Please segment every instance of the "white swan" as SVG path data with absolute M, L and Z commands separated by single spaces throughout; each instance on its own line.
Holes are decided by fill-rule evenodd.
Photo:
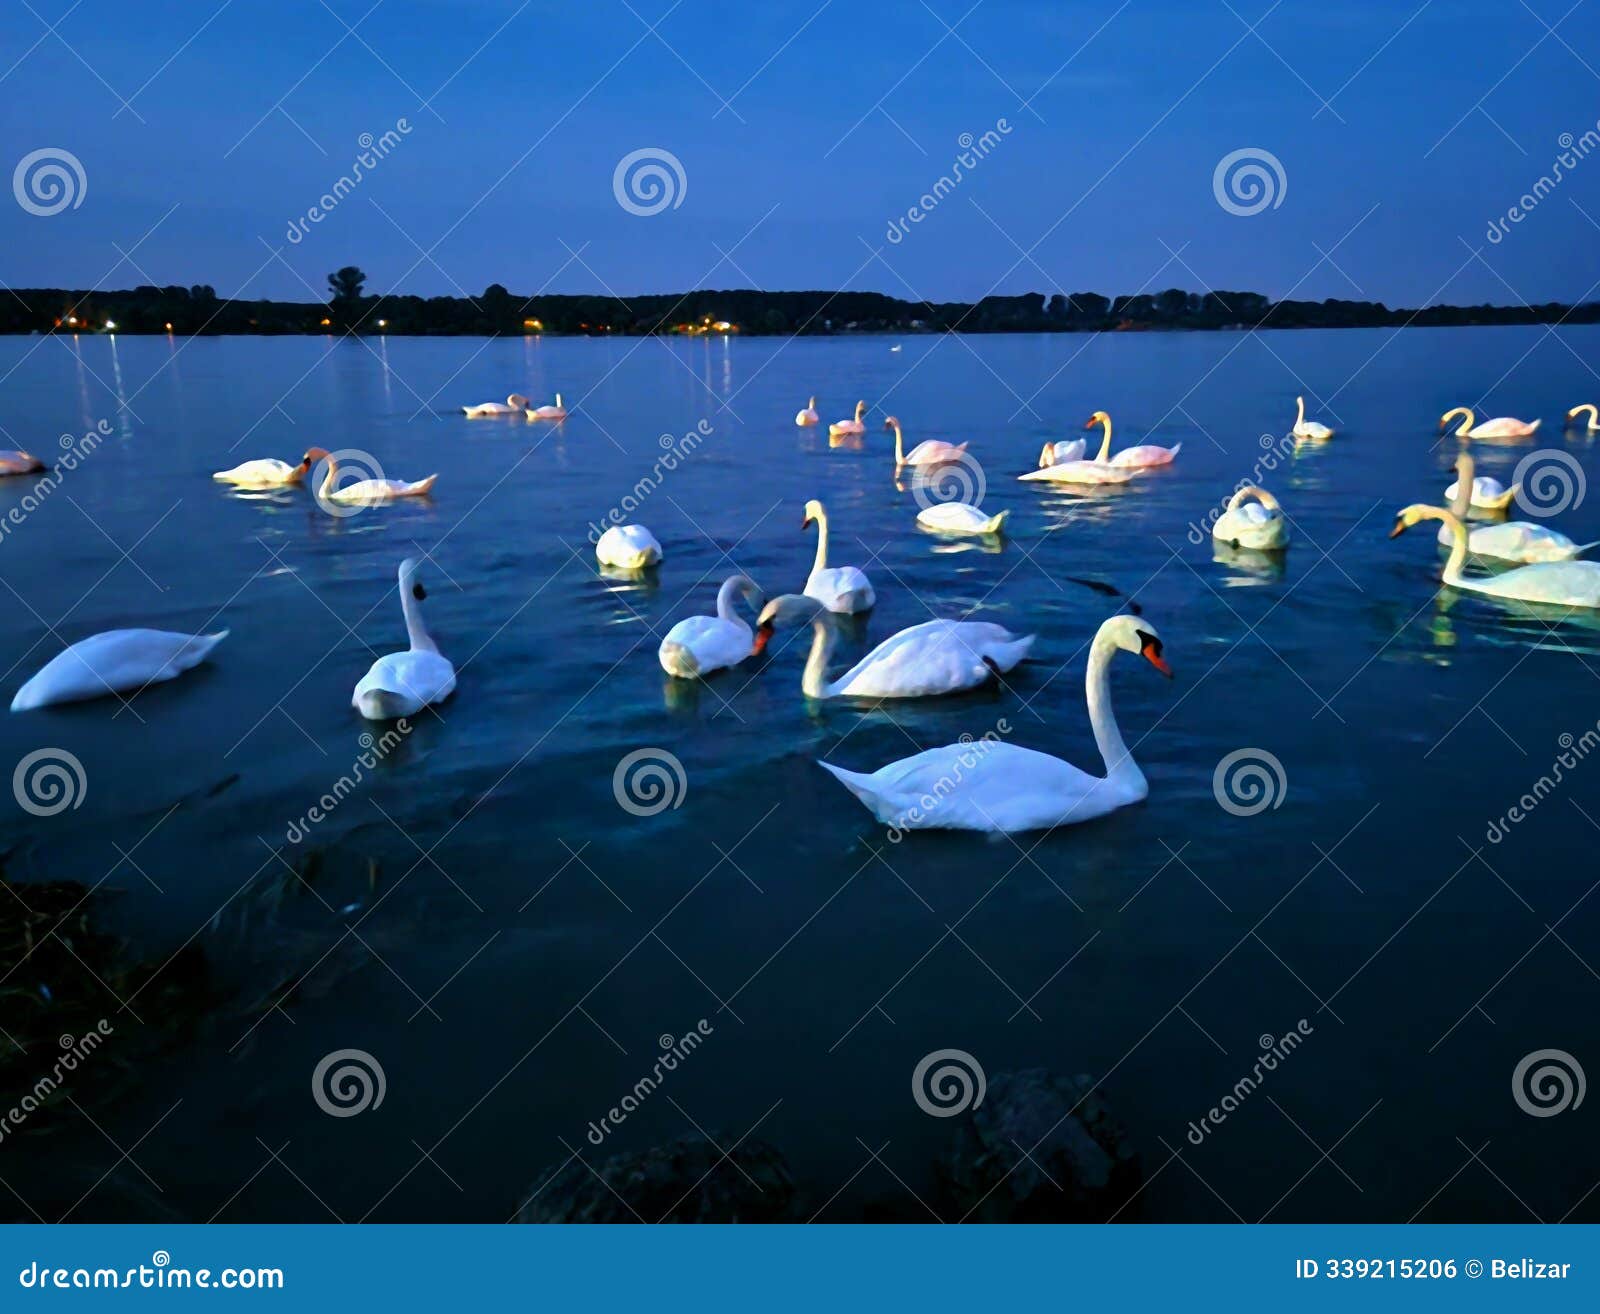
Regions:
M 169 680 L 199 664 L 229 632 L 195 635 L 145 629 L 122 629 L 99 633 L 70 645 L 36 673 L 19 690 L 11 702 L 11 712 L 26 711 L 53 704 L 80 701 Z
M 529 399 L 521 394 L 510 394 L 504 403 L 488 402 L 463 406 L 461 411 L 469 417 L 500 416 L 523 413 L 529 406 Z
M 654 566 L 664 558 L 661 544 L 647 528 L 637 523 L 609 527 L 597 541 L 595 547 L 597 559 L 605 565 L 631 570 Z
M 1010 513 L 1008 509 L 990 517 L 973 504 L 956 502 L 942 502 L 921 510 L 916 517 L 917 524 L 933 532 L 949 535 L 994 535 L 1000 533 Z
M 1600 546 L 1600 542 L 1578 544 L 1565 535 L 1545 526 L 1523 521 L 1513 521 L 1469 527 L 1469 551 L 1476 556 L 1525 563 L 1560 561 L 1570 560 L 1591 547 Z M 1456 466 L 1458 477 L 1450 510 L 1461 521 L 1468 519 L 1470 502 L 1464 488 L 1472 486 L 1474 466 L 1472 457 L 1464 452 L 1457 457 Z M 1438 536 L 1439 543 L 1450 545 L 1455 538 L 1449 524 L 1441 524 Z
M 944 464 L 959 461 L 967 449 L 968 443 L 954 444 L 941 440 L 926 440 L 918 444 L 909 452 L 904 452 L 901 425 L 897 418 L 891 416 L 886 419 L 885 428 L 893 431 L 895 435 L 895 452 L 897 469 L 906 466 L 920 466 Z
M 1455 432 L 1455 437 L 1484 439 L 1495 438 L 1517 438 L 1530 436 L 1537 430 L 1542 420 L 1527 422 L 1509 417 L 1498 417 L 1476 425 L 1473 409 L 1466 407 L 1455 407 L 1440 418 L 1439 431 L 1443 433 L 1451 420 L 1458 416 L 1462 417 L 1462 422 Z
M 862 418 L 866 410 L 866 404 L 864 400 L 857 402 L 854 419 L 834 422 L 830 423 L 829 430 L 830 436 L 850 435 L 860 435 L 865 433 L 865 426 Z
M 737 574 L 728 578 L 719 588 L 715 616 L 694 616 L 678 622 L 671 628 L 659 646 L 658 659 L 662 668 L 670 675 L 681 678 L 697 678 L 741 662 L 753 653 L 754 631 L 734 610 L 735 597 L 741 594 L 753 609 L 759 611 L 763 600 L 761 591 L 748 576 Z
M 1305 419 L 1304 396 L 1297 396 L 1297 418 L 1292 430 L 1292 435 L 1297 438 L 1311 440 L 1325 440 L 1331 438 L 1335 431 L 1323 424 Z
M 1582 414 L 1587 413 L 1587 431 L 1592 432 L 1600 431 L 1600 408 L 1593 404 L 1580 404 L 1567 412 L 1567 420 L 1573 420 Z
M 1087 441 L 1081 438 L 1068 441 L 1045 442 L 1039 461 L 1039 469 L 1053 465 L 1082 459 L 1087 449 Z
M 1508 489 L 1498 480 L 1489 476 L 1479 476 L 1471 480 L 1470 506 L 1485 510 L 1503 510 L 1511 503 L 1521 486 L 1517 483 Z M 1457 496 L 1460 479 L 1446 487 L 1443 500 L 1450 504 Z
M 939 619 L 906 628 L 882 642 L 837 680 L 828 681 L 825 674 L 836 640 L 835 622 L 813 597 L 790 594 L 772 600 L 762 609 L 753 652 L 763 651 L 777 626 L 811 621 L 814 631 L 813 644 L 802 677 L 802 691 L 812 699 L 843 697 L 886 698 L 934 696 L 976 687 L 1009 671 L 1027 655 L 1035 636 L 1014 634 L 995 623 Z
M 398 569 L 399 590 L 410 646 L 406 651 L 387 654 L 377 659 L 355 687 L 351 704 L 368 720 L 387 720 L 415 715 L 428 705 L 446 700 L 457 687 L 454 665 L 439 652 L 423 621 L 419 604 L 427 594 L 417 575 L 421 562 L 416 558 L 406 558 Z
M 533 420 L 549 420 L 558 421 L 567 418 L 568 413 L 563 404 L 560 392 L 555 395 L 555 401 L 553 405 L 547 404 L 536 407 L 528 406 L 525 410 L 526 417 Z
M 803 591 L 831 612 L 849 614 L 870 610 L 876 602 L 874 589 L 865 573 L 853 566 L 828 567 L 829 525 L 827 513 L 821 501 L 813 499 L 805 504 L 802 529 L 808 528 L 814 521 L 818 527 L 818 541 L 813 566 Z
M 1149 784 L 1125 744 L 1113 714 L 1107 681 L 1107 666 L 1117 650 L 1139 653 L 1164 675 L 1171 676 L 1155 627 L 1141 617 L 1118 615 L 1102 623 L 1091 646 L 1085 682 L 1089 716 L 1106 775 L 1094 776 L 1059 758 L 998 740 L 986 739 L 932 749 L 889 764 L 872 773 L 855 773 L 821 761 L 880 821 L 896 829 L 961 829 L 995 833 L 1045 829 L 1090 820 L 1146 798 Z
M 423 480 L 412 482 L 382 478 L 360 480 L 341 487 L 337 483 L 337 459 L 321 447 L 308 450 L 305 458 L 308 463 L 319 460 L 326 461 L 327 470 L 317 495 L 318 499 L 343 505 L 370 506 L 405 498 L 428 496 L 437 478 L 437 474 L 430 475 Z
M 1096 463 L 1110 465 L 1114 467 L 1136 469 L 1169 464 L 1181 450 L 1181 442 L 1169 448 L 1152 444 L 1135 445 L 1111 456 L 1112 424 L 1110 415 L 1103 411 L 1096 411 L 1083 426 L 1088 429 L 1099 425 L 1103 426 L 1103 438 L 1099 451 L 1094 459 Z
M 25 451 L 4 449 L 0 451 L 0 477 L 31 474 L 44 471 L 47 467 L 40 459 Z
M 1277 550 L 1287 546 L 1289 539 L 1287 520 L 1277 499 L 1266 490 L 1253 485 L 1247 485 L 1234 492 L 1223 513 L 1213 525 L 1213 538 L 1235 546 L 1263 550 Z
M 1461 573 L 1469 550 L 1467 528 L 1451 510 L 1414 503 L 1401 511 L 1389 536 L 1393 539 L 1423 519 L 1441 520 L 1450 528 L 1454 541 L 1451 553 L 1442 572 L 1442 582 L 1459 589 L 1502 598 L 1575 607 L 1600 608 L 1600 563 L 1574 560 L 1525 565 L 1491 576 L 1468 578 Z
M 211 476 L 214 480 L 249 489 L 259 489 L 301 484 L 311 467 L 312 459 L 309 453 L 296 466 L 275 458 L 250 460 L 226 470 L 216 472 Z
M 800 410 L 796 415 L 795 422 L 798 427 L 813 426 L 819 423 L 819 417 L 816 407 L 816 400 L 814 396 L 809 399 L 807 407 Z

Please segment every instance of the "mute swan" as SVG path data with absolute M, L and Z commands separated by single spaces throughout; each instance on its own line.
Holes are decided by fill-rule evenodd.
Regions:
M 892 429 L 895 435 L 896 469 L 906 466 L 934 465 L 955 462 L 963 456 L 968 445 L 965 441 L 959 445 L 940 440 L 926 440 L 918 444 L 908 453 L 903 451 L 903 440 L 900 422 L 893 416 L 886 418 L 885 428 Z
M 1454 431 L 1457 438 L 1517 438 L 1530 436 L 1536 431 L 1542 421 L 1525 422 L 1515 418 L 1501 417 L 1485 421 L 1481 424 L 1476 424 L 1473 409 L 1466 407 L 1456 407 L 1441 416 L 1439 431 L 1443 433 L 1452 419 L 1458 416 L 1462 417 L 1462 424 Z
M 23 475 L 41 472 L 47 468 L 43 462 L 31 454 L 21 450 L 0 450 L 0 477 L 16 475 Z
M 311 448 L 304 459 L 308 466 L 315 461 L 326 461 L 327 470 L 317 494 L 318 499 L 342 505 L 370 506 L 404 498 L 427 496 L 437 479 L 437 474 L 433 474 L 420 481 L 411 482 L 381 478 L 360 480 L 341 487 L 337 483 L 337 458 L 324 449 Z
M 1110 453 L 1112 438 L 1112 423 L 1110 415 L 1103 411 L 1096 411 L 1085 424 L 1085 430 L 1099 425 L 1103 426 L 1103 440 L 1094 462 L 1104 465 L 1108 464 L 1114 467 L 1135 469 L 1169 464 L 1181 450 L 1181 442 L 1169 448 L 1151 444 L 1138 445 L 1127 448 L 1112 457 Z
M 145 629 L 124 629 L 101 632 L 70 645 L 36 673 L 19 690 L 11 702 L 11 712 L 31 710 L 53 704 L 80 701 L 169 680 L 199 664 L 229 632 L 195 635 Z
M 1469 550 L 1473 555 L 1523 563 L 1565 561 L 1600 543 L 1576 544 L 1567 536 L 1545 526 L 1523 521 L 1512 521 L 1469 528 Z M 1472 486 L 1474 463 L 1470 455 L 1462 451 L 1456 462 L 1458 477 L 1450 509 L 1459 520 L 1466 521 L 1469 511 L 1469 500 L 1464 488 Z M 1446 545 L 1453 543 L 1453 532 L 1448 524 L 1441 524 L 1438 541 Z
M 1026 656 L 1034 641 L 1033 635 L 1018 636 L 993 623 L 938 619 L 909 627 L 883 641 L 836 681 L 827 681 L 825 672 L 837 638 L 832 617 L 812 597 L 786 594 L 766 604 L 761 613 L 753 652 L 763 651 L 777 625 L 812 621 L 814 640 L 802 677 L 802 691 L 812 699 L 840 697 L 890 698 L 932 696 L 973 688 L 1009 671 Z
M 535 407 L 527 407 L 525 411 L 527 418 L 534 420 L 552 420 L 557 421 L 566 419 L 568 414 L 562 402 L 561 393 L 555 394 L 555 401 L 553 405 L 548 404 Z
M 662 545 L 647 528 L 637 523 L 609 527 L 596 542 L 595 549 L 598 560 L 605 565 L 631 570 L 657 565 L 664 557 Z
M 491 402 L 462 406 L 463 413 L 469 417 L 498 416 L 517 414 L 525 411 L 529 405 L 529 399 L 521 394 L 510 394 L 504 403 Z
M 1224 512 L 1213 525 L 1213 537 L 1234 546 L 1263 550 L 1278 550 L 1287 546 L 1289 539 L 1287 522 L 1279 502 L 1270 492 L 1253 485 L 1246 485 L 1236 491 L 1230 499 Z
M 250 460 L 232 468 L 214 473 L 211 478 L 238 487 L 257 489 L 301 484 L 311 467 L 312 459 L 309 452 L 297 466 L 274 458 Z
M 1058 758 L 998 740 L 951 744 L 893 762 L 872 773 L 855 773 L 819 761 L 882 822 L 896 829 L 961 829 L 995 833 L 1045 829 L 1089 820 L 1146 798 L 1149 786 L 1121 737 L 1110 702 L 1106 668 L 1117 650 L 1138 653 L 1165 676 L 1172 677 L 1155 627 L 1139 616 L 1117 615 L 1102 623 L 1091 646 L 1085 682 L 1089 716 L 1106 775 L 1094 776 Z
M 1292 429 L 1292 435 L 1297 438 L 1312 440 L 1325 440 L 1331 438 L 1335 431 L 1320 423 L 1305 420 L 1304 396 L 1297 396 L 1297 419 Z
M 1081 438 L 1068 441 L 1045 442 L 1039 461 L 1039 469 L 1053 465 L 1082 459 L 1086 451 L 1087 441 Z
M 1508 489 L 1498 480 L 1489 476 L 1479 476 L 1471 480 L 1470 506 L 1486 510 L 1503 510 L 1511 503 L 1521 486 L 1517 484 Z M 1445 491 L 1444 500 L 1448 503 L 1457 497 L 1459 480 L 1450 484 Z
M 1132 480 L 1135 472 L 1132 468 L 1083 459 L 1068 459 L 1045 465 L 1018 476 L 1019 480 L 1075 484 L 1122 484 Z
M 419 603 L 428 596 L 421 582 L 416 578 L 421 562 L 416 558 L 405 558 L 398 570 L 399 590 L 410 646 L 406 651 L 387 654 L 377 659 L 355 687 L 351 705 L 369 720 L 388 720 L 415 715 L 428 705 L 446 700 L 456 689 L 456 672 L 450 661 L 441 655 L 422 618 Z
M 1600 607 L 1600 563 L 1574 560 L 1523 565 L 1495 575 L 1468 579 L 1461 573 L 1469 550 L 1467 528 L 1452 511 L 1421 504 L 1415 504 L 1402 509 L 1389 536 L 1393 539 L 1424 518 L 1441 520 L 1449 527 L 1454 540 L 1451 553 L 1442 572 L 1443 582 L 1456 588 L 1497 597 L 1531 602 L 1593 608 Z
M 915 519 L 919 525 L 937 533 L 953 535 L 992 535 L 1000 533 L 1010 511 L 1006 510 L 992 516 L 987 515 L 979 508 L 968 503 L 944 502 L 921 510 Z
M 875 604 L 875 592 L 867 576 L 855 566 L 828 567 L 829 523 L 825 508 L 820 501 L 813 499 L 805 504 L 802 529 L 808 528 L 814 521 L 818 527 L 817 549 L 812 569 L 803 592 L 831 612 L 849 614 L 870 610 Z
M 807 407 L 797 413 L 795 420 L 796 426 L 813 426 L 819 423 L 819 417 L 816 407 L 816 399 L 814 396 L 809 399 Z
M 739 574 L 728 577 L 718 591 L 715 616 L 694 616 L 674 624 L 657 650 L 659 663 L 669 675 L 685 679 L 702 677 L 722 668 L 733 666 L 752 655 L 754 636 L 752 627 L 735 613 L 734 604 L 736 595 L 742 595 L 753 609 L 759 611 L 763 601 L 760 589 L 746 576 Z
M 1567 412 L 1567 419 L 1572 420 L 1586 412 L 1588 417 L 1586 429 L 1590 432 L 1600 431 L 1600 408 L 1593 404 L 1580 404 Z
M 862 418 L 866 409 L 865 400 L 857 402 L 854 420 L 844 420 L 830 423 L 829 428 L 830 436 L 847 435 L 863 435 L 866 429 Z

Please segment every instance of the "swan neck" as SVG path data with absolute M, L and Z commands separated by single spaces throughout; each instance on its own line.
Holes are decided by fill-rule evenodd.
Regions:
M 1137 771 L 1117 724 L 1111 705 L 1108 675 L 1108 666 L 1117 648 L 1109 641 L 1100 638 L 1093 646 L 1088 663 L 1086 679 L 1086 696 L 1089 715 L 1096 743 L 1104 761 L 1107 779 L 1128 770 Z
M 1462 520 L 1451 511 L 1443 511 L 1436 514 L 1451 530 L 1453 538 L 1451 552 L 1442 573 L 1443 582 L 1451 585 L 1470 589 L 1475 586 L 1463 578 L 1462 573 L 1469 550 L 1469 539 L 1468 532 Z
M 802 691 L 808 697 L 815 699 L 825 699 L 833 695 L 825 676 L 836 638 L 832 624 L 826 616 L 818 615 L 813 621 L 813 643 L 802 674 Z
M 742 578 L 736 575 L 729 578 L 720 586 L 717 598 L 716 608 L 719 619 L 726 621 L 736 621 L 738 618 L 734 610 L 734 599 L 742 585 Z
M 901 427 L 897 420 L 892 426 L 895 434 L 895 449 L 896 465 L 904 465 L 903 441 Z
M 335 460 L 330 456 L 327 460 L 327 467 L 319 495 L 325 500 L 331 499 L 336 491 L 336 474 L 337 468 Z
M 1297 398 L 1297 427 L 1304 423 L 1305 412 L 1303 395 Z
M 1103 432 L 1103 440 L 1096 458 L 1097 463 L 1104 463 L 1109 459 L 1112 440 L 1112 422 L 1108 414 L 1102 418 Z
M 818 573 L 826 569 L 828 550 L 828 543 L 829 527 L 827 515 L 825 511 L 818 514 L 816 518 L 818 531 L 817 544 L 813 567 L 813 573 Z
M 1475 467 L 1471 457 L 1464 455 L 1457 461 L 1456 493 L 1450 504 L 1449 510 L 1459 519 L 1463 520 L 1470 514 L 1470 500 L 1474 482 Z
M 401 585 L 401 600 L 411 651 L 437 652 L 438 648 L 428 631 L 421 614 L 421 608 L 409 585 Z

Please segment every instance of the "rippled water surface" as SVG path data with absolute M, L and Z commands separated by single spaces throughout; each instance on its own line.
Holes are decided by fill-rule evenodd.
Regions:
M 0 765 L 52 746 L 82 761 L 88 789 L 79 809 L 36 818 L 5 800 L 10 877 L 102 883 L 97 917 L 144 959 L 201 947 L 217 1003 L 111 1099 L 0 1148 L 0 1177 L 45 1218 L 504 1219 L 545 1167 L 706 1132 L 777 1146 L 820 1217 L 920 1216 L 953 1123 L 918 1109 L 910 1074 L 930 1050 L 967 1050 L 989 1074 L 1037 1066 L 1099 1079 L 1151 1179 L 1134 1210 L 1157 1220 L 1600 1218 L 1593 1119 L 1523 1114 L 1510 1075 L 1529 1051 L 1559 1047 L 1598 1069 L 1600 762 L 1578 765 L 1518 823 L 1503 818 L 1600 715 L 1600 635 L 1593 624 L 1443 590 L 1431 525 L 1389 542 L 1396 507 L 1440 498 L 1458 444 L 1435 433 L 1447 406 L 1546 419 L 1536 442 L 1479 448 L 1480 472 L 1505 480 L 1528 451 L 1555 447 L 1595 477 L 1593 440 L 1559 417 L 1599 391 L 1596 329 L 1164 335 L 793 340 L 0 340 L 4 445 L 44 451 L 105 419 L 111 435 L 3 540 L 5 698 L 65 643 L 113 626 L 231 630 L 206 667 L 146 693 L 0 719 Z M 1005 687 L 902 705 L 807 704 L 798 687 L 808 634 L 698 686 L 667 679 L 654 650 L 672 621 L 711 609 L 718 583 L 738 568 L 773 595 L 801 587 L 815 546 L 800 514 L 812 496 L 828 503 L 835 561 L 868 570 L 880 603 L 841 643 L 841 659 L 929 615 L 982 617 L 1039 637 Z M 1129 598 L 1161 629 L 1173 683 L 1131 657 L 1112 664 L 1116 714 L 1151 785 L 1145 804 L 1048 836 L 914 835 L 897 845 L 813 760 L 860 769 L 985 731 L 1099 769 L 1082 699 L 1086 643 Z M 364 751 L 350 690 L 375 656 L 405 643 L 394 569 L 425 553 L 426 615 L 460 686 L 318 822 L 305 819 Z M 369 452 L 392 477 L 440 475 L 433 499 L 333 518 L 305 494 L 242 498 L 207 477 L 247 456 L 297 457 L 309 445 Z M 916 493 L 894 480 L 890 412 L 909 439 L 969 440 L 987 481 L 985 508 L 1012 512 L 1003 543 L 949 544 L 915 529 Z M 1014 479 L 1102 407 L 1124 440 L 1184 444 L 1177 462 L 1123 488 L 1079 496 Z M 1284 501 L 1296 538 L 1283 561 L 1217 551 L 1198 525 L 1252 471 Z M 666 548 L 665 564 L 645 579 L 605 578 L 594 562 L 589 527 L 628 496 Z M 311 1094 L 318 1059 L 348 1047 L 378 1058 L 385 1101 L 355 1118 L 327 1117 Z M 672 753 L 687 781 L 677 807 L 637 816 L 616 802 L 613 769 L 640 747 Z M 1212 773 L 1244 747 L 1282 763 L 1282 795 L 1253 816 L 1219 806 Z M 704 1042 L 597 1150 L 587 1132 L 702 1018 Z M 517 391 L 573 408 L 562 425 L 463 418 L 455 408 Z M 1305 1043 L 1196 1141 L 1192 1130 L 1302 1018 Z M 827 419 L 874 407 L 858 449 L 791 423 L 811 393 Z M 1317 449 L 1282 447 L 1299 391 L 1339 436 Z M 1600 500 L 1588 498 L 1553 521 L 1578 540 L 1600 538 Z M 32 480 L 6 480 L 0 510 L 19 509 Z M 23 962 L 5 989 L 50 990 Z

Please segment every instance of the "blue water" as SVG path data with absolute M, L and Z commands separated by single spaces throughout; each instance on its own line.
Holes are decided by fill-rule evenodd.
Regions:
M 1595 394 L 1600 330 L 1544 328 L 1165 335 L 796 340 L 0 339 L 1 442 L 45 453 L 105 421 L 110 435 L 2 540 L 4 697 L 67 642 L 118 625 L 231 630 L 206 667 L 139 695 L 0 719 L 0 766 L 48 746 L 82 761 L 82 806 L 48 818 L 5 806 L 10 877 L 103 882 L 98 917 L 143 958 L 204 949 L 216 1002 L 105 1101 L 82 1075 L 83 1110 L 0 1147 L 17 1218 L 503 1220 L 542 1170 L 580 1151 L 589 1162 L 705 1129 L 725 1145 L 747 1133 L 782 1150 L 820 1218 L 920 1217 L 953 1122 L 919 1110 L 910 1074 L 931 1050 L 967 1050 L 989 1074 L 1037 1066 L 1099 1079 L 1151 1179 L 1134 1212 L 1160 1221 L 1600 1219 L 1595 1125 L 1586 1106 L 1532 1118 L 1513 1100 L 1512 1071 L 1528 1052 L 1558 1047 L 1595 1070 L 1600 924 L 1592 891 L 1600 764 L 1584 763 L 1496 844 L 1485 833 L 1600 716 L 1596 626 L 1443 590 L 1431 525 L 1387 540 L 1398 506 L 1439 499 L 1458 445 L 1435 431 L 1448 406 L 1545 419 L 1535 442 L 1477 448 L 1479 471 L 1504 480 L 1529 452 L 1556 448 L 1595 477 L 1593 440 L 1560 417 Z M 880 599 L 840 659 L 931 615 L 993 619 L 1039 639 L 1005 687 L 905 705 L 808 705 L 799 688 L 805 634 L 698 688 L 669 681 L 654 658 L 659 636 L 741 569 L 772 595 L 802 586 L 815 545 L 800 510 L 810 496 L 828 503 L 835 563 L 866 568 Z M 1175 682 L 1126 657 L 1112 664 L 1116 714 L 1151 787 L 1145 804 L 1048 836 L 913 835 L 897 845 L 813 760 L 860 769 L 986 731 L 1098 770 L 1082 697 L 1085 647 L 1101 620 L 1132 599 L 1160 630 Z M 349 693 L 374 657 L 405 644 L 394 569 L 425 553 L 426 615 L 460 685 L 318 823 L 304 818 L 364 751 Z M 390 477 L 440 476 L 432 499 L 332 517 L 305 494 L 241 498 L 207 476 L 250 456 L 297 458 L 309 445 L 368 452 Z M 971 441 L 991 511 L 1012 510 L 1003 544 L 950 545 L 915 530 L 916 491 L 894 481 L 888 413 L 908 437 Z M 1106 493 L 1075 495 L 1014 479 L 1099 407 L 1116 417 L 1118 440 L 1184 444 L 1176 464 Z M 1251 471 L 1284 501 L 1296 538 L 1282 562 L 1216 552 L 1197 525 Z M 649 476 L 635 518 L 666 545 L 666 563 L 644 580 L 605 578 L 594 563 L 589 528 Z M 349 1047 L 379 1060 L 386 1097 L 357 1117 L 327 1117 L 311 1096 L 317 1061 Z M 687 782 L 678 807 L 639 817 L 617 805 L 612 771 L 640 747 L 672 753 Z M 1282 763 L 1279 806 L 1234 816 L 1212 792 L 1218 762 L 1246 747 Z M 596 1148 L 585 1135 L 702 1018 L 704 1042 Z M 463 418 L 454 408 L 516 391 L 573 408 L 561 426 Z M 1304 1043 L 1194 1144 L 1190 1131 L 1303 1018 Z M 825 420 L 873 407 L 859 451 L 791 422 L 812 393 Z M 1298 391 L 1336 439 L 1282 454 Z M 1584 499 L 1552 522 L 1578 540 L 1600 538 L 1600 500 Z M 0 514 L 18 507 L 32 480 L 0 485 Z M 289 873 L 313 849 L 321 866 L 309 888 Z M 159 1027 L 134 998 L 118 1025 Z M 22 965 L 3 988 L 51 988 Z

